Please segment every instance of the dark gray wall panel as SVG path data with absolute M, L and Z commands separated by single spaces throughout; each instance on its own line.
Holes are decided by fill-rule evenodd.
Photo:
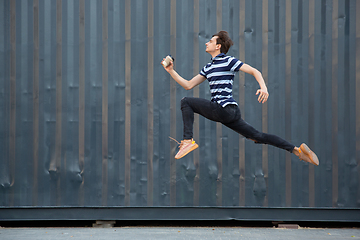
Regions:
M 86 1 L 6 0 L 0 2 L 0 152 L 0 204 L 3 208 L 14 207 L 74 206 L 79 207 L 164 207 L 212 207 L 329 208 L 359 208 L 360 196 L 360 97 L 360 17 L 355 14 L 360 11 L 360 2 L 355 0 L 265 0 L 261 1 L 241 0 L 92 0 Z M 188 92 L 172 80 L 159 63 L 168 53 L 175 57 L 175 68 L 185 79 L 191 79 L 211 58 L 205 51 L 205 44 L 218 30 L 227 30 L 235 43 L 228 53 L 257 68 L 262 72 L 271 95 L 267 104 L 259 104 L 255 95 L 258 85 L 252 76 L 239 73 L 235 77 L 234 96 L 240 106 L 243 118 L 259 130 L 278 135 L 298 145 L 305 141 L 319 156 L 320 166 L 314 167 L 279 149 L 269 146 L 255 144 L 223 126 L 196 116 L 194 126 L 194 136 L 200 148 L 179 161 L 174 160 L 178 145 L 167 137 L 182 139 L 182 122 L 180 101 L 185 95 L 210 99 L 209 87 L 206 82 Z

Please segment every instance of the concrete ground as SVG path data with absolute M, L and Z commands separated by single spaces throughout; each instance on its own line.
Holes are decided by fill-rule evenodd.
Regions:
M 266 240 L 290 240 L 305 239 L 309 240 L 314 239 L 320 240 L 331 239 L 335 240 L 346 239 L 353 240 L 360 239 L 360 228 L 311 228 L 287 229 L 271 227 L 227 227 L 221 226 L 217 227 L 205 226 L 200 227 L 188 226 L 168 226 L 164 227 L 158 226 L 142 226 L 116 227 L 110 228 L 76 227 L 4 227 L 0 228 L 0 240 L 19 240 L 23 239 L 30 240 L 35 240 L 52 239 L 50 240 L 75 239 L 87 240 L 96 239 L 125 239 L 133 240 L 152 239 L 156 240 L 163 239 L 197 239 L 236 239 L 253 240 L 257 239 Z

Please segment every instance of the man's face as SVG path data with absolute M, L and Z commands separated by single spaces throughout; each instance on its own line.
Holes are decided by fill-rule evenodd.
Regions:
M 212 53 L 220 49 L 221 48 L 221 44 L 217 44 L 217 42 L 216 44 L 218 36 L 215 36 L 211 38 L 206 44 L 206 52 L 211 53 Z

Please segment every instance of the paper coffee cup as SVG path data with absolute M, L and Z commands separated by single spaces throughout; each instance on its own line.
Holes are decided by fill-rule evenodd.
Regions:
M 173 62 L 175 60 L 169 55 L 167 56 L 166 57 L 162 62 L 162 64 L 165 68 L 166 67 L 171 63 L 169 62 Z

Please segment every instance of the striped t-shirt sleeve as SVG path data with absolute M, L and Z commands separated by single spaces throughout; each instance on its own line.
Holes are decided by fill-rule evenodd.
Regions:
M 200 74 L 200 75 L 205 76 L 203 77 L 207 78 L 205 72 L 205 70 L 206 66 L 205 66 L 201 69 Z
M 239 60 L 235 58 L 233 59 L 232 59 L 231 63 L 233 63 L 233 66 L 231 67 L 231 71 L 236 72 L 238 72 L 239 71 L 241 67 L 244 63 Z

